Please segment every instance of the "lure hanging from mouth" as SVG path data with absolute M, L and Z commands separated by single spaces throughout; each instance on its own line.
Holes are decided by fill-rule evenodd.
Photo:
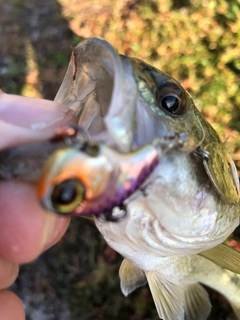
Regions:
M 79 146 L 65 147 L 53 153 L 44 166 L 38 182 L 38 196 L 42 204 L 47 210 L 61 214 L 82 215 L 93 215 L 98 216 L 103 212 L 109 220 L 113 219 L 112 212 L 115 207 L 124 208 L 126 199 L 134 193 L 149 176 L 158 164 L 161 156 L 169 150 L 177 146 L 183 147 L 184 143 L 182 137 L 167 137 L 164 139 L 155 139 L 152 143 L 132 152 L 124 154 L 102 144 L 84 142 Z

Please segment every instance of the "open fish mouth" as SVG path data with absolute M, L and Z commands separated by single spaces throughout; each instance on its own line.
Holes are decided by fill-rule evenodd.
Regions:
M 80 126 L 84 128 L 93 139 L 101 138 L 107 144 L 116 144 L 121 151 L 129 151 L 133 139 L 131 127 L 132 123 L 136 100 L 137 88 L 131 72 L 131 66 L 126 59 L 123 63 L 119 56 L 110 44 L 101 39 L 96 38 L 91 41 L 87 41 L 82 43 L 72 50 L 72 57 L 65 77 L 63 83 L 58 92 L 55 99 L 56 101 L 68 106 L 75 112 L 79 119 Z M 128 80 L 124 75 L 124 68 L 130 70 Z M 125 105 L 128 105 L 126 114 L 127 122 L 122 112 Z M 109 134 L 105 133 L 110 130 Z M 118 116 L 121 112 L 121 117 Z
M 62 84 L 54 100 L 68 106 L 75 112 L 79 119 L 79 125 L 86 130 L 88 135 L 92 140 L 99 141 L 104 141 L 105 144 L 113 147 L 122 152 L 127 152 L 150 142 L 156 137 L 162 137 L 173 134 L 162 118 L 157 120 L 148 103 L 139 93 L 138 86 L 130 58 L 119 55 L 111 45 L 105 40 L 98 38 L 93 38 L 82 42 L 73 50 L 71 60 L 66 74 Z

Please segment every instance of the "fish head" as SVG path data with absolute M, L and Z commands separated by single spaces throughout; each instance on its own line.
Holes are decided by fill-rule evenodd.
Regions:
M 116 51 L 108 42 L 100 38 L 91 38 L 80 43 L 72 52 L 72 57 L 66 74 L 55 100 L 68 106 L 73 109 L 79 119 L 79 124 L 86 132 L 90 140 L 99 141 L 123 153 L 128 153 L 151 142 L 156 138 L 163 138 L 176 135 L 183 134 L 188 138 L 183 151 L 187 154 L 180 158 L 192 159 L 182 166 L 182 170 L 190 170 L 189 177 L 196 175 L 207 176 L 206 180 L 210 180 L 219 196 L 229 203 L 237 203 L 239 199 L 239 183 L 234 164 L 226 152 L 225 148 L 216 132 L 197 109 L 189 93 L 174 78 L 138 59 L 120 55 Z M 219 165 L 214 161 L 208 161 L 206 155 L 215 158 L 222 158 L 224 170 L 220 169 Z M 207 151 L 201 153 L 199 158 L 191 153 L 197 149 Z M 176 175 L 176 170 L 172 169 L 172 175 Z M 216 156 L 216 145 L 218 152 Z
M 63 82 L 56 96 L 55 100 L 70 107 L 79 118 L 79 125 L 86 130 L 90 138 L 96 141 L 102 141 L 106 144 L 113 146 L 120 151 L 127 152 L 150 142 L 156 137 L 163 137 L 178 133 L 185 133 L 194 145 L 200 145 L 210 139 L 219 142 L 218 135 L 203 117 L 196 107 L 189 93 L 174 78 L 136 58 L 131 58 L 117 53 L 115 49 L 106 41 L 100 38 L 91 38 L 80 43 L 77 47 L 72 49 L 72 57 Z

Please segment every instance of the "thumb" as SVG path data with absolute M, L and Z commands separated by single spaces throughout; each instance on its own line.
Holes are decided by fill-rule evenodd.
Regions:
M 72 110 L 65 106 L 55 102 L 41 99 L 30 98 L 13 95 L 9 95 L 4 93 L 0 93 L 0 149 L 7 148 L 27 143 L 43 141 L 51 137 L 55 133 L 56 128 L 78 122 Z

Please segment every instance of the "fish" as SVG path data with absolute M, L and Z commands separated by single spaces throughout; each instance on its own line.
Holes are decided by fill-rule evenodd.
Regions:
M 197 109 L 190 95 L 175 79 L 141 60 L 121 55 L 106 41 L 100 38 L 89 38 L 72 49 L 72 57 L 64 79 L 55 99 L 73 110 L 79 119 L 79 126 L 84 137 L 74 139 L 59 148 L 53 143 L 52 150 L 41 163 L 41 171 L 34 175 L 17 171 L 12 167 L 7 171 L 7 164 L 1 165 L 4 161 L 9 163 L 13 153 L 9 150 L 0 157 L 1 168 L 0 173 L 1 179 L 12 178 L 28 179 L 28 174 L 37 184 L 39 201 L 48 210 L 62 214 L 83 216 L 92 215 L 96 226 L 110 246 L 124 257 L 119 272 L 121 291 L 126 297 L 137 288 L 148 283 L 160 319 L 193 320 L 206 320 L 212 308 L 207 292 L 201 284 L 204 284 L 218 291 L 228 299 L 237 318 L 240 319 L 240 262 L 239 254 L 224 242 L 239 224 L 240 195 L 238 174 L 234 163 L 216 132 Z M 17 148 L 17 162 L 27 152 Z M 67 181 L 72 183 L 67 191 L 61 186 Z M 100 176 L 104 176 L 103 180 L 97 181 Z M 76 193 L 81 197 L 76 199 Z
M 65 104 L 75 111 L 79 118 L 79 125 L 87 131 L 91 140 L 102 142 L 120 152 L 128 154 L 150 143 L 157 138 L 162 139 L 166 136 L 183 133 L 188 137 L 190 144 L 186 149 L 179 147 L 171 149 L 160 158 L 158 164 L 145 182 L 150 184 L 148 191 L 127 205 L 127 215 L 118 222 L 101 220 L 96 214 L 94 218 L 97 227 L 104 237 L 109 246 L 122 255 L 124 259 L 119 272 L 122 292 L 126 296 L 138 287 L 148 282 L 160 319 L 206 319 L 209 314 L 211 306 L 207 293 L 200 283 L 205 284 L 219 291 L 228 298 L 238 319 L 240 319 L 240 267 L 238 253 L 222 243 L 239 224 L 239 181 L 235 166 L 218 135 L 197 109 L 189 93 L 185 91 L 179 83 L 171 77 L 138 59 L 119 55 L 111 45 L 103 39 L 93 38 L 79 44 L 72 52 L 72 58 L 63 82 L 56 97 L 56 101 Z M 224 264 L 228 259 L 234 263 L 237 268 Z M 222 252 L 226 255 L 220 258 Z

